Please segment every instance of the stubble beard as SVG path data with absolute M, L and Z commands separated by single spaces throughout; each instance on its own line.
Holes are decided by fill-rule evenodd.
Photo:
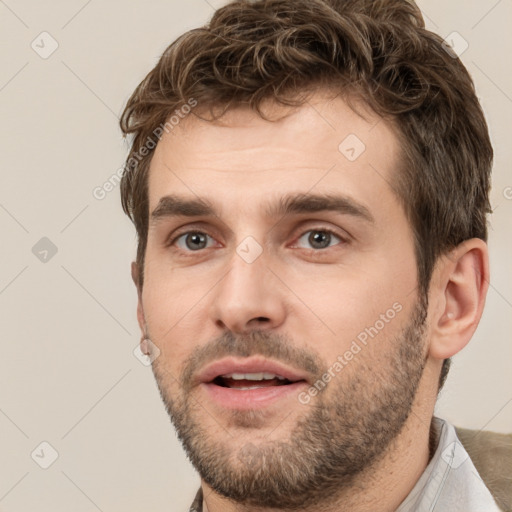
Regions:
M 227 355 L 245 357 L 258 354 L 280 360 L 321 376 L 329 366 L 310 353 L 297 352 L 292 345 L 276 341 L 276 336 L 263 331 L 254 332 L 248 337 L 239 338 L 229 333 L 209 344 L 203 352 L 188 359 L 181 376 L 181 391 L 179 396 L 170 396 L 165 370 L 158 359 L 153 364 L 153 371 L 164 404 L 188 457 L 204 481 L 218 493 L 239 504 L 287 510 L 303 510 L 321 502 L 334 501 L 352 488 L 361 474 L 372 467 L 386 454 L 408 419 L 426 362 L 424 333 L 427 310 L 426 300 L 419 300 L 406 327 L 396 336 L 390 346 L 396 349 L 384 355 L 382 361 L 371 361 L 364 355 L 373 351 L 369 345 L 353 358 L 349 381 L 346 377 L 346 367 L 306 406 L 285 440 L 248 441 L 241 445 L 234 442 L 237 434 L 246 435 L 245 429 L 256 429 L 265 422 L 265 415 L 255 411 L 234 411 L 228 414 L 232 436 L 220 427 L 222 438 L 215 439 L 198 419 L 209 413 L 191 395 L 192 390 L 186 383 L 203 361 L 215 354 L 219 357 Z M 381 332 L 371 343 L 380 343 Z M 249 439 L 256 437 L 250 433 Z

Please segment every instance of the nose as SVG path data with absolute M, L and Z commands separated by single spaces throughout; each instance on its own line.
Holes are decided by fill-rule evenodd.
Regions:
M 284 322 L 286 314 L 285 300 L 283 294 L 283 286 L 267 265 L 266 260 L 263 255 L 251 263 L 247 262 L 235 252 L 230 260 L 227 272 L 214 289 L 211 300 L 212 308 L 212 317 L 216 325 L 223 330 L 227 329 L 235 333 L 242 334 L 255 330 L 269 330 L 277 328 Z

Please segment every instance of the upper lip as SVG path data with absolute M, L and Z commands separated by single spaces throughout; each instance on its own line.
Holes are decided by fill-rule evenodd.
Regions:
M 307 375 L 303 372 L 286 366 L 279 362 L 259 357 L 242 358 L 228 357 L 213 362 L 204 367 L 198 374 L 198 381 L 206 383 L 213 381 L 218 376 L 235 373 L 256 373 L 265 372 L 281 376 L 293 382 L 303 380 L 307 380 Z

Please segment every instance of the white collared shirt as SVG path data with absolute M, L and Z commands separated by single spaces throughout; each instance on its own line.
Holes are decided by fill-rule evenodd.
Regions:
M 467 452 L 458 439 L 454 427 L 446 421 L 435 417 L 436 428 L 439 433 L 439 440 L 437 448 L 433 457 L 413 489 L 395 512 L 501 512 L 487 487 L 480 477 Z

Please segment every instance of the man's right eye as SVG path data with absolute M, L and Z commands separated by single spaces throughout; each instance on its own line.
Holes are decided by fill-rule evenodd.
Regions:
M 208 245 L 209 239 L 211 242 L 215 242 L 214 239 L 207 234 L 203 232 L 195 231 L 188 231 L 190 232 L 183 233 L 175 238 L 170 242 L 169 246 L 176 245 L 180 249 L 188 252 L 191 251 L 196 251 L 210 247 L 212 245 Z

